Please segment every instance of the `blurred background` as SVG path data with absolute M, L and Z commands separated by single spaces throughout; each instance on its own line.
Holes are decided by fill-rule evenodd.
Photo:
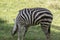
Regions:
M 14 23 L 13 19 L 15 19 L 18 13 L 18 11 L 24 8 L 31 8 L 40 7 L 49 9 L 52 13 L 53 15 L 53 20 L 51 28 L 51 40 L 60 40 L 60 0 L 0 0 L 0 40 L 17 40 L 17 34 L 13 37 L 15 38 L 12 38 L 11 33 L 11 31 L 13 27 Z M 46 40 L 45 36 L 40 27 L 37 27 L 40 25 L 35 26 L 30 28 L 29 29 L 25 37 L 25 40 Z

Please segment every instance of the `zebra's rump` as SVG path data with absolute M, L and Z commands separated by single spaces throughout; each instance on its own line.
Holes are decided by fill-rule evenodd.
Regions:
M 46 22 L 50 23 L 51 23 L 51 22 L 53 18 L 53 16 L 49 10 L 44 8 L 27 8 L 20 10 L 18 16 L 17 17 L 17 21 L 25 24 L 29 24 L 34 25 L 32 24 L 36 25 L 34 24 L 45 23 L 43 22 L 48 23 Z

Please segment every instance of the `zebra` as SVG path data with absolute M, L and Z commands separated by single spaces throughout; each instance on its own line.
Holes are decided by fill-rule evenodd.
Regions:
M 15 23 L 12 31 L 12 35 L 13 37 L 16 33 L 17 31 L 18 33 L 18 40 L 25 40 L 25 35 L 29 27 L 32 26 L 40 24 L 41 26 L 42 31 L 43 31 L 46 36 L 46 40 L 50 40 L 50 29 L 53 18 L 53 15 L 50 10 L 49 10 L 45 8 L 25 8 L 21 10 L 19 10 L 19 12 L 15 20 Z

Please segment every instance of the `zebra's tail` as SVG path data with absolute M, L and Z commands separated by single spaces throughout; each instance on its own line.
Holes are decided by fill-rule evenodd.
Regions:
M 18 25 L 14 25 L 12 32 L 11 33 L 13 37 L 16 33 L 18 29 Z

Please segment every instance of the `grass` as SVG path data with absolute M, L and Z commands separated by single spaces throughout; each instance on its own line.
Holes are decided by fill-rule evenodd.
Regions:
M 24 8 L 28 8 L 41 7 L 49 9 L 52 13 L 53 14 L 53 18 L 54 18 L 52 23 L 51 30 L 51 40 L 60 40 L 60 0 L 54 1 L 56 0 L 47 1 L 49 0 L 44 1 L 46 0 L 0 0 L 0 40 L 10 40 L 17 40 L 17 33 L 14 38 L 14 39 L 13 38 L 11 35 L 11 31 L 13 27 L 14 23 L 13 19 L 15 19 L 18 13 L 18 11 Z M 36 26 L 32 27 L 30 27 L 25 37 L 26 39 L 24 40 L 38 40 L 36 39 L 40 40 L 38 39 L 42 40 L 45 40 L 45 36 L 40 27 Z

